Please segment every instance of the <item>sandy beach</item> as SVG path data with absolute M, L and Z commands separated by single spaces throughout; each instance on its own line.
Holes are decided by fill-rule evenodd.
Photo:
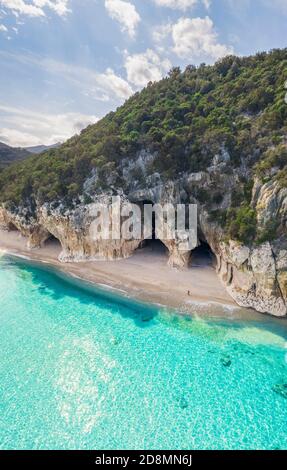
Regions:
M 200 256 L 194 262 L 194 266 L 188 269 L 178 270 L 167 265 L 167 256 L 164 250 L 148 246 L 142 249 L 137 250 L 131 258 L 117 261 L 98 261 L 71 263 L 62 263 L 58 259 L 61 249 L 60 244 L 54 241 L 49 241 L 43 248 L 30 250 L 26 246 L 26 239 L 16 231 L 8 232 L 0 231 L 0 251 L 28 258 L 32 260 L 48 263 L 67 273 L 93 283 L 121 290 L 138 299 L 172 307 L 179 308 L 184 311 L 193 310 L 193 304 L 203 305 L 210 304 L 216 307 L 224 306 L 226 310 L 236 308 L 236 304 L 228 294 L 220 281 L 210 260 Z

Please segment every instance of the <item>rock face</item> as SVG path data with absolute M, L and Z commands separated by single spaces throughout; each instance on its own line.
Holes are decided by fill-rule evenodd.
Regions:
M 140 206 L 144 202 L 165 204 L 170 201 L 174 204 L 190 201 L 198 203 L 198 245 L 203 241 L 208 243 L 217 259 L 217 272 L 230 294 L 240 306 L 255 308 L 257 311 L 283 317 L 287 315 L 287 237 L 272 242 L 267 241 L 255 246 L 246 246 L 232 240 L 226 241 L 224 232 L 216 220 L 211 221 L 207 209 L 193 197 L 198 186 L 208 186 L 212 181 L 213 168 L 209 173 L 202 172 L 189 175 L 183 180 L 165 185 L 158 185 L 133 191 L 127 196 L 121 195 L 121 203 L 133 202 Z M 59 259 L 64 262 L 91 260 L 114 260 L 131 256 L 145 238 L 141 235 L 135 240 L 114 239 L 111 231 L 105 239 L 95 237 L 96 203 L 86 205 L 77 205 L 74 209 L 52 208 L 47 205 L 39 206 L 32 217 L 26 209 L 9 210 L 5 207 L 0 208 L 0 229 L 9 230 L 18 229 L 27 239 L 27 246 L 32 249 L 42 246 L 51 235 L 60 241 L 62 249 Z M 271 221 L 275 215 L 286 234 L 287 207 L 287 191 L 279 188 L 276 184 L 261 185 L 257 180 L 254 185 L 252 205 L 257 209 L 258 224 L 263 227 Z M 183 240 L 178 233 L 175 240 L 162 239 L 169 252 L 169 265 L 181 268 L 192 263 L 192 250 L 182 251 L 179 247 Z M 107 203 L 111 202 L 111 194 L 103 194 L 96 202 Z M 221 183 L 231 188 L 237 183 L 233 176 L 228 182 L 225 175 L 225 181 Z M 230 196 L 227 190 L 221 205 L 228 205 Z M 109 221 L 114 216 L 109 212 Z M 125 222 L 120 218 L 120 225 Z M 220 175 L 215 176 L 220 179 Z
M 59 259 L 63 262 L 74 262 L 88 260 L 111 260 L 129 257 L 139 245 L 142 240 L 103 240 L 94 238 L 91 228 L 95 217 L 93 211 L 93 205 L 82 207 L 73 212 L 66 212 L 63 214 L 58 210 L 52 211 L 44 206 L 38 209 L 36 218 L 30 218 L 28 223 L 23 216 L 18 214 L 16 215 L 6 209 L 0 208 L 0 228 L 8 231 L 18 229 L 23 236 L 27 237 L 27 248 L 34 249 L 41 247 L 52 236 L 59 240 L 62 250 Z
M 80 206 L 73 210 L 63 212 L 59 209 L 53 210 L 46 205 L 38 208 L 35 216 L 30 217 L 25 214 L 25 210 L 15 213 L 0 206 L 0 229 L 9 231 L 17 229 L 27 240 L 27 248 L 34 249 L 41 247 L 52 236 L 59 240 L 62 250 L 59 259 L 63 262 L 68 262 L 123 259 L 130 257 L 145 239 L 144 234 L 140 233 L 137 238 L 128 239 L 119 237 L 115 238 L 112 228 L 112 221 L 114 217 L 118 220 L 122 231 L 122 227 L 125 221 L 119 213 L 110 211 L 108 215 L 109 225 L 109 231 L 101 236 L 97 236 L 97 210 L 98 204 L 108 204 L 112 202 L 111 197 L 104 195 L 95 203 Z M 184 241 L 180 233 L 176 233 L 176 238 L 172 240 L 162 237 L 161 240 L 169 252 L 169 265 L 177 267 L 189 266 L 190 250 L 180 250 L 180 244 Z M 121 198 L 121 207 L 130 202 L 125 198 Z M 141 208 L 143 193 L 138 199 L 139 209 Z M 168 227 L 163 227 L 163 233 L 168 229 Z M 198 245 L 196 240 L 194 248 Z M 148 195 L 155 200 L 154 196 Z
M 245 246 L 233 240 L 226 241 L 224 234 L 217 224 L 209 222 L 207 213 L 203 211 L 200 216 L 201 229 L 217 258 L 217 272 L 230 294 L 239 305 L 253 308 L 260 312 L 282 317 L 287 315 L 287 205 L 287 189 L 282 189 L 275 183 L 260 185 L 259 180 L 254 183 L 252 206 L 256 208 L 258 226 L 263 229 L 273 221 L 277 221 L 283 234 L 281 238 L 271 241 L 267 241 L 255 246 Z
M 244 246 L 239 246 L 232 241 L 228 244 L 221 244 L 220 249 L 221 249 L 218 267 L 218 271 L 221 278 L 226 285 L 228 291 L 238 304 L 247 307 L 251 307 L 262 313 L 266 312 L 278 316 L 286 316 L 286 279 L 280 278 L 282 274 L 277 267 L 281 264 L 286 276 L 287 267 L 286 260 L 286 251 L 279 251 L 276 256 L 271 245 L 268 241 L 257 248 L 251 249 Z

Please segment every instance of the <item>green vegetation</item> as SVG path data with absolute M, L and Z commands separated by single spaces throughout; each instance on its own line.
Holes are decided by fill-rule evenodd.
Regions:
M 124 178 L 122 161 L 127 159 L 134 160 L 141 149 L 151 150 L 156 156 L 146 169 L 149 174 L 159 172 L 163 180 L 176 179 L 186 173 L 204 170 L 212 164 L 212 158 L 226 148 L 231 158 L 224 171 L 228 173 L 243 164 L 264 180 L 276 178 L 282 186 L 287 187 L 286 153 L 287 105 L 284 100 L 286 91 L 283 87 L 287 77 L 287 49 L 258 54 L 252 57 L 242 58 L 229 56 L 212 66 L 201 65 L 200 67 L 188 66 L 183 73 L 177 68 L 172 69 L 168 77 L 157 83 L 150 83 L 141 93 L 137 93 L 115 112 L 109 114 L 96 124 L 88 127 L 80 135 L 72 138 L 59 148 L 51 150 L 9 168 L 0 175 L 1 200 L 19 204 L 27 199 L 45 202 L 60 200 L 69 204 L 82 194 L 85 181 L 95 169 L 98 175 L 97 190 L 106 189 L 112 180 L 113 185 L 128 190 L 130 182 Z M 234 194 L 230 211 L 221 218 L 222 223 L 227 224 L 229 234 L 245 241 L 251 241 L 256 235 L 256 214 L 249 207 L 252 184 L 252 179 L 238 187 L 238 194 Z M 223 199 L 220 187 L 211 198 L 203 187 L 198 193 L 199 200 L 219 202 Z M 134 178 L 139 179 L 140 175 L 135 174 Z M 279 170 L 274 174 L 274 166 Z
M 266 151 L 259 163 L 256 166 L 256 173 L 262 180 L 266 182 L 273 179 L 274 172 L 276 176 L 276 179 L 281 187 L 287 188 L 287 147 L 286 143 L 284 144 L 280 144 L 277 146 Z
M 280 144 L 277 146 L 269 149 L 263 154 L 261 159 L 256 166 L 256 171 L 257 175 L 263 179 L 268 179 L 272 177 L 272 172 L 276 171 L 276 173 L 282 170 L 286 170 L 287 160 L 287 144 Z
M 21 148 L 14 148 L 7 145 L 1 142 L 0 143 L 0 171 L 5 168 L 14 163 L 23 160 L 32 154 L 26 150 Z
M 258 245 L 274 239 L 276 236 L 278 225 L 278 221 L 276 220 L 272 220 L 274 221 L 269 222 L 265 228 L 261 233 L 257 233 L 256 242 Z
M 229 238 L 233 239 L 237 239 L 247 244 L 252 243 L 256 235 L 257 227 L 256 213 L 249 205 L 244 205 L 236 209 L 232 208 L 228 211 L 227 216 L 227 234 Z

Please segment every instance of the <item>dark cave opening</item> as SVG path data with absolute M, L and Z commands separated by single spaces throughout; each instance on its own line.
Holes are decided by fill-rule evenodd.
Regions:
M 215 267 L 216 263 L 216 258 L 209 244 L 205 241 L 200 241 L 200 245 L 192 251 L 191 256 L 191 266 L 194 267 L 200 267 L 211 266 Z
M 152 217 L 152 230 L 151 237 L 143 240 L 136 251 L 140 250 L 142 253 L 163 256 L 167 258 L 169 253 L 168 249 L 162 241 L 156 237 L 156 219 L 154 211 Z M 144 200 L 136 203 L 140 207 L 142 215 L 142 232 L 144 225 L 144 215 L 145 217 L 144 209 L 145 205 L 149 205 L 154 206 L 154 203 L 150 200 Z
M 150 253 L 158 255 L 168 256 L 168 250 L 167 248 L 162 241 L 155 238 L 151 239 L 146 239 L 142 241 L 138 249 L 139 250 L 145 250 L 146 253 Z
M 62 248 L 60 240 L 57 238 L 52 234 L 50 234 L 48 238 L 45 240 L 44 247 L 55 248 L 60 249 Z
M 8 231 L 11 232 L 20 232 L 19 230 L 13 222 L 9 222 L 8 227 Z

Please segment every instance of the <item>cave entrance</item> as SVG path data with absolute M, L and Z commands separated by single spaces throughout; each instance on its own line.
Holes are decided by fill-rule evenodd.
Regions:
M 13 222 L 9 222 L 8 225 L 8 231 L 11 232 L 20 232 L 19 230 Z
M 7 229 L 9 234 L 9 237 L 13 238 L 15 241 L 19 239 L 19 240 L 24 237 L 24 236 L 19 229 L 14 223 L 10 221 L 7 225 Z
M 157 256 L 165 257 L 168 258 L 168 250 L 167 248 L 162 241 L 155 238 L 151 238 L 153 239 L 147 239 L 141 242 L 140 246 L 139 246 L 138 250 L 141 250 L 142 253 L 153 254 Z
M 200 245 L 192 251 L 191 256 L 191 267 L 205 267 L 210 266 L 215 267 L 216 263 L 216 258 L 209 244 L 205 241 L 200 241 Z
M 43 247 L 47 249 L 59 252 L 61 252 L 62 248 L 61 243 L 58 238 L 57 238 L 52 234 L 50 234 L 43 244 Z
M 156 237 L 156 218 L 153 212 L 152 223 L 152 234 L 151 238 L 143 240 L 136 251 L 137 253 L 141 253 L 142 255 L 151 256 L 155 256 L 160 259 L 161 257 L 166 263 L 169 257 L 169 253 L 168 249 L 164 243 Z M 149 200 L 144 200 L 137 203 L 141 209 L 142 217 L 142 228 L 144 221 L 144 205 L 150 205 L 154 206 L 153 202 Z

